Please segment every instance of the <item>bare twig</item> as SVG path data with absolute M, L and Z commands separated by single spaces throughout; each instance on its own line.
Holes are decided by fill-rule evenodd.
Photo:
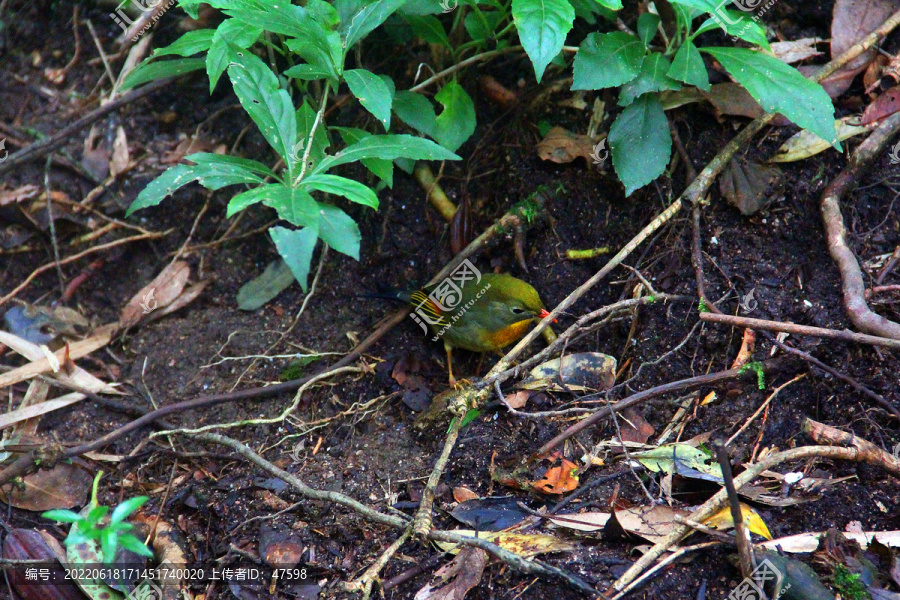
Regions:
M 741 327 L 803 335 L 853 342 L 900 349 L 900 339 L 893 339 L 871 335 L 852 332 L 847 330 L 838 330 L 801 325 L 789 322 L 783 322 L 711 313 L 701 313 L 700 318 L 704 321 Z

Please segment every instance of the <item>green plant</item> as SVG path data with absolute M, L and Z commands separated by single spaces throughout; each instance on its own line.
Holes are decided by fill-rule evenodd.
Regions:
M 417 136 L 391 134 L 375 135 L 361 129 L 329 127 L 323 119 L 329 100 L 342 83 L 388 132 L 396 96 L 393 81 L 362 68 L 344 68 L 349 53 L 361 40 L 403 5 L 406 0 L 378 0 L 367 4 L 358 0 L 307 0 L 305 6 L 249 0 L 209 0 L 228 17 L 216 28 L 189 32 L 167 48 L 161 49 L 126 77 L 125 88 L 162 77 L 205 68 L 212 88 L 226 71 L 241 104 L 285 167 L 278 171 L 257 160 L 203 153 L 186 156 L 191 163 L 174 166 L 148 185 L 131 204 L 128 213 L 157 204 L 184 185 L 196 181 L 211 191 L 237 184 L 250 188 L 232 197 L 226 210 L 229 217 L 258 202 L 273 208 L 291 227 L 274 226 L 269 231 L 278 251 L 305 291 L 313 252 L 318 239 L 338 251 L 358 260 L 361 236 L 356 222 L 337 205 L 314 199 L 312 194 L 331 194 L 377 210 L 378 201 L 375 191 L 360 182 L 329 172 L 338 166 L 359 161 L 387 185 L 393 185 L 393 160 L 459 160 L 453 151 L 474 131 L 474 107 L 455 80 L 447 83 L 435 98 L 446 107 L 439 117 L 419 106 L 410 112 L 424 129 L 443 141 L 443 146 Z M 336 132 L 346 146 L 332 155 L 326 152 Z M 181 7 L 194 17 L 200 0 L 180 0 Z M 179 55 L 187 57 L 205 51 L 206 57 L 157 61 L 162 56 Z M 268 65 L 252 51 L 256 48 L 269 51 Z M 290 94 L 296 90 L 302 97 L 296 110 Z M 296 56 L 305 62 L 292 64 Z M 279 72 L 280 63 L 289 67 Z
M 130 515 L 149 499 L 144 495 L 124 501 L 115 508 L 107 521 L 105 520 L 110 507 L 99 505 L 97 498 L 98 484 L 104 472 L 100 471 L 94 479 L 90 503 L 79 513 L 60 509 L 43 512 L 42 517 L 55 521 L 72 524 L 64 543 L 67 547 L 90 542 L 99 543 L 102 553 L 104 563 L 109 564 L 113 562 L 118 548 L 121 547 L 142 556 L 153 558 L 153 552 L 131 533 L 133 525 L 125 521 Z
M 763 364 L 758 361 L 753 361 L 743 365 L 739 370 L 740 375 L 750 371 L 756 372 L 757 380 L 758 389 L 763 390 L 765 389 L 765 373 Z
M 832 584 L 835 590 L 839 593 L 841 597 L 850 600 L 868 600 L 872 598 L 861 579 L 861 575 L 857 573 L 851 573 L 849 569 L 842 564 L 836 564 L 834 571 Z

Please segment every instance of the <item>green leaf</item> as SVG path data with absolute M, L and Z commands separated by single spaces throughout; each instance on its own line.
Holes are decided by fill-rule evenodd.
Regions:
M 662 445 L 646 452 L 632 453 L 632 458 L 637 460 L 650 471 L 655 472 L 673 473 L 677 472 L 675 462 L 676 461 L 681 465 L 710 476 L 715 479 L 721 481 L 723 477 L 721 466 L 701 450 L 684 443 Z
M 118 541 L 119 545 L 126 550 L 145 557 L 152 558 L 155 556 L 152 550 L 151 550 L 135 536 L 130 534 L 119 535 Z
M 266 186 L 267 196 L 263 201 L 265 205 L 276 209 L 279 217 L 298 227 L 315 227 L 318 223 L 320 216 L 317 210 L 317 204 L 305 190 L 298 188 L 294 188 L 279 184 Z
M 572 28 L 575 15 L 574 9 L 568 0 L 512 0 L 512 14 L 521 42 L 533 65 L 538 83 L 542 78 L 543 74 L 550 61 L 560 53 L 568 33 Z
M 330 73 L 320 67 L 308 64 L 299 64 L 285 71 L 284 74 L 287 77 L 299 79 L 307 81 L 311 80 L 322 79 L 330 77 Z
M 728 34 L 764 48 L 770 51 L 770 46 L 766 38 L 764 27 L 758 23 L 755 17 L 750 14 L 724 8 L 723 6 L 719 6 L 709 19 L 704 22 L 694 35 L 698 35 L 720 26 Z
M 109 507 L 105 506 L 96 506 L 89 511 L 80 525 L 85 523 L 96 524 L 109 512 Z
M 460 157 L 430 140 L 408 135 L 372 135 L 344 149 L 333 156 L 327 156 L 315 169 L 315 173 L 324 172 L 338 165 L 358 161 L 364 158 L 380 158 L 388 160 L 393 160 L 401 157 L 419 160 L 460 160 Z
M 393 110 L 402 121 L 419 132 L 434 138 L 436 117 L 431 102 L 422 94 L 406 91 L 400 91 L 395 94 L 393 102 Z
M 392 98 L 391 91 L 381 78 L 364 69 L 353 69 L 344 72 L 344 77 L 352 93 L 369 112 L 379 120 L 386 131 L 390 129 L 390 122 Z
M 147 82 L 178 76 L 194 71 L 203 69 L 205 65 L 205 58 L 184 58 L 154 62 L 146 60 L 130 71 L 126 76 L 120 88 L 121 91 L 125 91 Z
M 689 9 L 693 12 L 695 17 L 703 12 L 713 14 L 720 5 L 721 0 L 671 0 L 672 4 L 680 5 Z
M 649 45 L 650 41 L 656 36 L 658 26 L 661 20 L 659 16 L 649 12 L 640 15 L 638 19 L 637 26 L 638 34 L 644 45 Z
M 406 0 L 379 0 L 370 3 L 341 0 L 335 0 L 335 7 L 340 15 L 341 21 L 339 29 L 347 48 L 353 47 L 356 43 L 381 24 L 393 13 L 402 6 Z
M 242 285 L 237 294 L 238 309 L 246 311 L 255 311 L 277 296 L 295 281 L 293 274 L 282 258 L 278 258 L 270 263 L 266 268 L 263 273 Z
M 74 523 L 81 520 L 81 515 L 70 510 L 55 509 L 43 512 L 41 515 L 42 517 L 53 521 L 65 523 Z
M 434 98 L 445 108 L 435 120 L 434 139 L 447 149 L 453 151 L 457 150 L 474 132 L 476 124 L 476 116 L 473 102 L 463 88 L 455 81 L 449 81 Z
M 420 16 L 412 15 L 406 15 L 405 18 L 413 30 L 416 36 L 421 38 L 428 43 L 442 45 L 450 49 L 453 48 L 442 25 L 438 19 L 431 15 Z
M 634 99 L 645 93 L 680 89 L 682 84 L 666 75 L 670 68 L 670 63 L 662 54 L 654 52 L 644 58 L 638 77 L 622 86 L 619 99 L 618 106 L 626 106 L 632 103 Z
M 343 62 L 344 51 L 342 47 L 340 34 L 335 31 L 328 31 L 306 8 L 288 3 L 260 4 L 260 8 L 225 8 L 225 13 L 242 21 L 248 25 L 289 37 L 286 44 L 292 51 L 296 52 L 308 62 L 330 73 L 330 79 L 335 80 L 339 77 Z
M 366 158 L 361 160 L 362 164 L 370 171 L 382 180 L 388 187 L 392 187 L 393 183 L 393 165 L 392 161 L 378 158 Z M 351 145 L 367 137 L 369 137 L 373 134 L 361 129 L 353 128 L 334 127 L 330 129 L 337 131 L 346 145 Z
M 301 184 L 301 188 L 306 187 L 323 192 L 342 196 L 353 202 L 365 205 L 377 210 L 378 206 L 378 199 L 376 195 L 370 188 L 356 181 L 343 177 L 325 174 L 317 174 L 304 178 Z
M 473 11 L 466 14 L 464 21 L 465 29 L 473 41 L 482 41 L 492 39 L 499 28 L 499 23 L 505 18 L 505 14 L 500 11 Z M 586 0 L 592 2 L 595 0 Z
M 320 216 L 318 236 L 333 249 L 358 260 L 361 238 L 361 234 L 355 221 L 341 209 L 333 205 L 318 203 Z
M 296 112 L 298 135 L 298 140 L 293 153 L 298 163 L 302 160 L 306 146 L 309 142 L 310 133 L 316 117 L 316 113 L 306 99 Z M 308 156 L 308 161 L 313 164 L 308 165 L 308 170 L 319 163 L 325 156 L 325 151 L 330 144 L 324 123 L 319 123 L 312 141 L 312 148 Z
M 250 26 L 237 19 L 227 19 L 217 28 L 206 58 L 206 67 L 210 85 L 210 94 L 213 91 L 220 77 L 235 58 L 235 48 L 247 49 L 258 39 L 262 32 L 260 28 Z
M 670 77 L 701 89 L 707 91 L 711 88 L 706 68 L 699 51 L 691 41 L 686 41 L 675 54 L 672 64 L 667 74 Z
M 615 11 L 621 10 L 623 7 L 621 0 L 596 0 L 598 4 L 610 10 Z
M 607 34 L 593 33 L 587 36 L 575 56 L 573 67 L 573 90 L 593 90 L 622 85 L 638 76 L 643 60 L 645 48 L 638 38 L 623 32 L 612 32 Z
M 626 190 L 626 196 L 630 196 L 635 190 L 651 182 L 664 172 L 670 158 L 672 141 L 665 114 L 656 94 L 645 94 L 626 107 L 611 126 L 608 139 L 615 169 Z
M 673 0 L 672 4 L 676 17 L 676 26 L 680 31 L 690 32 L 691 27 L 693 20 L 702 14 L 707 11 L 702 9 L 677 3 Z
M 149 500 L 149 497 L 145 496 L 138 496 L 125 501 L 118 505 L 113 511 L 110 517 L 110 524 L 116 524 L 120 523 L 123 521 L 136 510 Z
M 103 558 L 103 562 L 106 564 L 110 564 L 114 561 L 118 544 L 118 540 L 115 531 L 104 529 L 101 533 L 100 538 L 100 542 Z
M 780 113 L 802 128 L 807 129 L 827 141 L 837 150 L 841 150 L 834 127 L 834 108 L 830 98 L 821 85 L 806 78 L 794 68 L 775 58 L 762 53 L 741 48 L 710 47 L 701 49 L 716 58 L 738 83 L 745 87 L 750 94 L 768 113 Z
M 294 146 L 297 142 L 297 125 L 294 108 L 288 93 L 280 88 L 278 79 L 263 61 L 248 51 L 244 50 L 237 50 L 234 60 L 228 68 L 228 74 L 240 103 L 256 124 L 267 141 L 284 160 L 289 178 L 293 180 L 295 163 L 292 158 Z
M 191 31 L 186 33 L 180 38 L 168 46 L 154 50 L 151 56 L 153 58 L 170 55 L 179 55 L 184 57 L 188 57 L 200 52 L 207 51 L 211 44 L 216 30 L 212 29 L 199 29 L 201 30 Z
M 209 189 L 214 190 L 228 185 L 241 184 L 259 184 L 263 182 L 262 178 L 252 171 L 230 161 L 223 161 L 219 164 L 210 163 L 195 165 L 177 165 L 169 169 L 158 177 L 142 190 L 126 212 L 127 217 L 137 210 L 157 205 L 168 196 L 187 184 L 197 181 Z M 191 155 L 188 159 L 192 159 L 203 155 Z
M 318 236 L 317 227 L 308 227 L 298 230 L 292 230 L 276 226 L 269 229 L 270 234 L 280 255 L 288 266 L 304 292 L 308 292 L 308 276 L 313 252 Z

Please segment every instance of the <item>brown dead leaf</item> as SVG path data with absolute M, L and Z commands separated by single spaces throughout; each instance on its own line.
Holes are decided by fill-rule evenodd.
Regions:
M 835 0 L 831 30 L 831 57 L 835 58 L 860 41 L 879 26 L 894 12 L 900 7 L 900 0 Z M 846 82 L 847 88 L 855 75 L 864 69 L 874 58 L 876 54 L 875 49 L 870 49 L 831 75 L 828 79 L 838 79 Z
M 763 109 L 741 85 L 732 82 L 712 85 L 710 91 L 699 91 L 715 108 L 720 114 L 753 118 L 757 118 L 766 114 Z
M 504 109 L 510 109 L 518 103 L 518 95 L 504 86 L 494 78 L 488 75 L 484 75 L 479 80 L 480 89 L 489 100 Z
M 51 469 L 39 471 L 24 478 L 24 490 L 13 488 L 11 496 L 7 495 L 7 488 L 0 489 L 0 500 L 20 509 L 38 512 L 54 509 L 68 509 L 86 504 L 92 481 L 92 475 L 72 463 L 60 463 Z
M 566 459 L 561 459 L 561 464 L 557 466 L 552 466 L 547 469 L 542 479 L 531 483 L 532 487 L 538 491 L 549 494 L 562 494 L 572 491 L 577 488 L 579 480 L 577 475 L 578 471 L 578 466 Z
M 404 389 L 402 400 L 410 409 L 419 412 L 423 411 L 428 408 L 431 402 L 432 394 L 424 375 L 425 367 L 420 358 L 415 354 L 408 352 L 402 355 L 393 368 L 391 375 Z
M 128 328 L 140 322 L 150 313 L 158 308 L 168 307 L 182 292 L 190 275 L 190 268 L 185 261 L 175 261 L 167 266 L 153 281 L 138 292 L 123 309 L 120 318 L 120 323 L 123 328 Z
M 869 65 L 866 69 L 863 80 L 864 87 L 867 94 L 873 94 L 875 87 L 879 84 L 884 70 L 891 60 L 887 57 L 879 54 Z
M 259 540 L 259 556 L 270 566 L 274 568 L 292 568 L 300 562 L 303 552 L 306 548 L 299 535 L 291 531 L 279 531 L 265 525 L 260 529 Z
M 628 408 L 622 414 L 620 418 L 620 430 L 622 441 L 629 442 L 644 444 L 655 431 L 654 427 L 650 424 L 633 408 Z
M 173 164 L 181 162 L 188 155 L 202 152 L 209 153 L 224 154 L 226 149 L 224 145 L 218 144 L 212 140 L 194 135 L 195 136 L 186 136 L 181 139 L 174 150 L 166 153 L 160 160 L 161 164 Z
M 111 150 L 104 142 L 99 126 L 95 124 L 91 128 L 87 137 L 85 138 L 81 164 L 85 169 L 99 181 L 105 180 L 109 173 L 109 163 L 111 155 Z
M 780 168 L 774 165 L 767 165 L 735 158 L 731 160 L 719 180 L 720 191 L 729 203 L 738 208 L 743 215 L 748 216 L 755 214 L 780 193 L 783 187 L 783 176 Z
M 865 110 L 861 119 L 861 125 L 866 126 L 870 125 L 900 111 L 900 87 L 893 87 L 888 90 L 876 98 Z
M 776 57 L 786 63 L 791 64 L 824 54 L 816 49 L 816 44 L 820 43 L 824 40 L 814 37 L 812 38 L 804 38 L 796 40 L 780 42 L 772 42 L 771 48 Z
M 573 133 L 561 127 L 553 127 L 538 145 L 537 150 L 539 157 L 543 160 L 558 163 L 569 163 L 582 156 L 590 165 L 594 144 L 588 136 Z
M 442 567 L 434 574 L 433 582 L 426 585 L 417 592 L 414 598 L 416 600 L 462 600 L 468 591 L 479 584 L 488 561 L 488 554 L 479 548 L 467 547 L 460 551 L 453 561 Z
M 531 391 L 521 390 L 507 395 L 505 398 L 507 404 L 514 409 L 518 410 L 525 406 L 532 393 Z
M 12 190 L 4 191 L 0 191 L 0 206 L 2 206 L 19 202 L 36 197 L 43 192 L 39 186 L 28 184 Z
M 465 486 L 461 486 L 453 489 L 453 496 L 456 502 L 462 503 L 463 502 L 479 498 L 479 495 Z
M 587 532 L 595 532 L 603 529 L 610 518 L 610 513 L 602 512 L 590 512 L 570 515 L 557 515 L 553 517 L 547 517 L 551 522 L 558 526 L 570 529 Z
M 629 508 L 615 511 L 614 516 L 619 525 L 627 532 L 641 537 L 652 543 L 657 543 L 666 537 L 678 523 L 675 520 L 675 516 L 689 516 L 689 511 L 672 508 L 662 505 Z
M 113 143 L 113 148 L 112 155 L 109 162 L 109 172 L 111 176 L 115 177 L 131 168 L 130 159 L 130 155 L 126 133 L 122 126 L 118 126 L 115 139 Z

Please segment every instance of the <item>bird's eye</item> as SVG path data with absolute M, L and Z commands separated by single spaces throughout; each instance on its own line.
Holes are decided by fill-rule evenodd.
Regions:
M 525 309 L 518 307 L 512 307 L 511 310 L 513 313 L 519 315 L 519 314 L 523 314 L 526 312 Z

